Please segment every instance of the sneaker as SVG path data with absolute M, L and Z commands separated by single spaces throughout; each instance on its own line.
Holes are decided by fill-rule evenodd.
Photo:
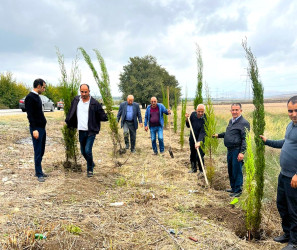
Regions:
M 163 155 L 165 152 L 166 151 L 163 151 L 159 153 Z
M 124 148 L 129 149 L 129 144 L 126 144 L 126 147 Z
M 158 152 L 157 151 L 152 154 L 157 155 L 158 155 Z
M 231 193 L 233 193 L 233 190 L 231 189 L 227 189 L 224 191 Z
M 43 176 L 41 176 L 37 178 L 39 182 L 45 182 L 45 180 Z
M 93 177 L 93 172 L 92 171 L 88 171 L 87 173 L 87 177 Z
M 44 178 L 49 177 L 49 175 L 44 173 L 43 172 L 43 176 Z
M 194 170 L 192 169 L 187 172 L 189 173 L 196 173 L 197 171 L 198 170 Z
M 297 249 L 297 245 L 291 244 L 289 244 L 285 247 L 281 249 L 284 250 L 291 250 L 295 249 L 296 250 Z
M 242 193 L 243 192 L 238 192 L 234 193 L 230 193 L 230 197 L 240 197 Z
M 283 234 L 283 235 L 275 237 L 273 240 L 280 243 L 285 243 L 289 242 L 289 235 Z
M 131 149 L 131 153 L 136 153 L 135 149 Z

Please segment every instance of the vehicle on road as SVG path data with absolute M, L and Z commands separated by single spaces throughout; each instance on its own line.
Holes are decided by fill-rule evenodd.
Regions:
M 64 102 L 65 101 L 61 100 L 57 102 L 56 106 L 58 110 L 63 109 L 64 109 Z
M 43 111 L 48 110 L 50 110 L 52 113 L 55 109 L 55 106 L 52 100 L 47 97 L 43 95 L 39 95 L 40 97 L 41 98 Z M 19 108 L 24 112 L 26 112 L 25 105 L 25 98 L 27 97 L 22 98 L 19 102 Z

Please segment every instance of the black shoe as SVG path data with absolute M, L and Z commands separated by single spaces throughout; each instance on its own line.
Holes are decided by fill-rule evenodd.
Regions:
M 187 172 L 189 173 L 197 173 L 197 170 L 194 170 L 192 169 Z
M 93 177 L 93 172 L 92 171 L 88 171 L 87 173 L 87 177 Z
M 135 153 L 136 152 L 135 149 L 131 149 L 131 153 Z
M 231 193 L 233 193 L 233 190 L 231 189 L 227 189 L 224 191 Z
M 242 193 L 243 192 L 238 192 L 234 193 L 230 193 L 230 197 L 240 197 Z
M 157 150 L 155 153 L 154 151 L 154 155 L 158 155 L 158 154 Z
M 275 238 L 272 239 L 275 241 L 281 243 L 285 243 L 289 242 L 289 235 L 283 234 L 283 235 L 275 237 Z
M 129 149 L 129 144 L 126 144 L 126 147 L 124 148 Z
M 37 178 L 39 182 L 45 182 L 45 180 L 43 176 L 41 176 Z
M 44 173 L 43 172 L 43 176 L 44 178 L 49 177 L 49 175 Z
M 284 250 L 291 250 L 295 249 L 296 250 L 297 249 L 297 245 L 289 244 L 285 247 L 281 249 Z

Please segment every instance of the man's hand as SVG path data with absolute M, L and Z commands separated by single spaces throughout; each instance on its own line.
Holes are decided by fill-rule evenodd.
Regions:
M 212 138 L 218 138 L 218 134 L 214 134 L 213 133 Z
M 33 132 L 33 136 L 36 140 L 37 139 L 39 138 L 39 134 L 38 130 L 34 130 Z
M 143 127 L 143 123 L 139 123 L 140 127 L 142 128 Z
M 244 154 L 240 153 L 239 152 L 237 159 L 239 162 L 243 160 L 244 158 Z
M 146 126 L 145 129 L 146 133 L 148 130 L 148 126 Z
M 291 184 L 292 189 L 293 188 L 297 188 L 297 175 L 296 174 L 292 177 Z
M 260 137 L 263 141 L 264 142 L 266 142 L 267 138 L 265 136 L 261 135 L 259 135 Z
M 196 142 L 195 147 L 196 149 L 200 147 L 200 142 Z
M 169 115 L 171 115 L 171 110 L 169 109 L 167 110 Z

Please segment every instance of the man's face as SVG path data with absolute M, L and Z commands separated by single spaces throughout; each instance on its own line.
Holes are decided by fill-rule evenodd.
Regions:
M 127 103 L 130 105 L 133 104 L 134 99 L 132 97 L 128 97 L 127 99 Z
M 197 113 L 197 117 L 200 118 L 204 115 L 204 111 L 205 111 L 203 107 L 199 106 L 198 107 L 196 111 Z
M 46 89 L 46 83 L 43 83 L 43 86 L 39 85 L 37 86 L 37 90 L 38 94 L 42 94 Z
M 293 104 L 292 102 L 289 102 L 287 106 L 288 110 L 288 114 L 289 118 L 293 121 L 294 124 L 297 124 L 297 103 Z
M 151 107 L 155 108 L 157 105 L 157 99 L 155 98 L 151 98 Z
M 81 98 L 84 100 L 88 100 L 90 91 L 89 90 L 87 85 L 82 85 L 80 88 Z
M 231 107 L 231 112 L 233 119 L 235 119 L 241 115 L 242 111 L 242 110 L 239 105 L 235 105 Z

